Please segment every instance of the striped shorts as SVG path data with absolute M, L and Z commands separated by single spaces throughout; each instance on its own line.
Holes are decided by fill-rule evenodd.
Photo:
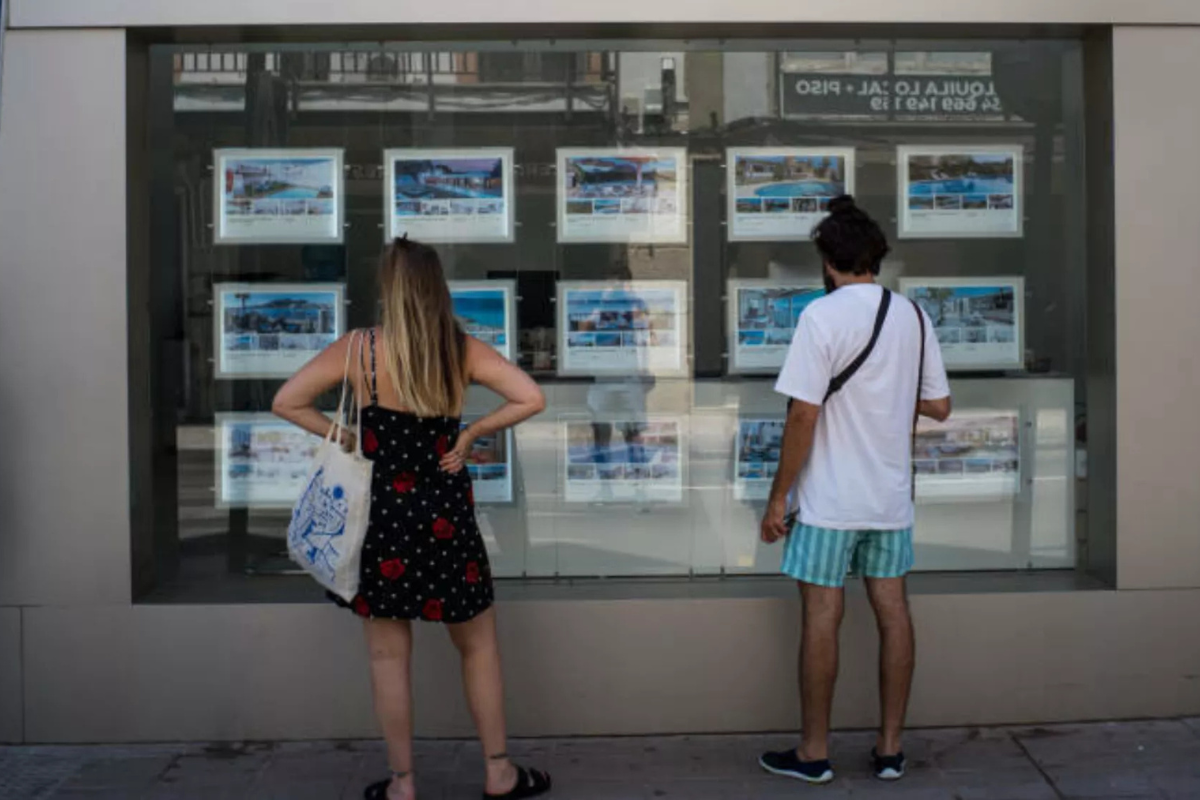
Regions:
M 912 528 L 896 530 L 838 530 L 797 524 L 788 537 L 785 547 L 782 568 L 783 573 L 800 582 L 829 587 L 842 587 L 848 574 L 852 572 L 870 578 L 895 578 L 904 576 L 911 570 L 914 560 Z

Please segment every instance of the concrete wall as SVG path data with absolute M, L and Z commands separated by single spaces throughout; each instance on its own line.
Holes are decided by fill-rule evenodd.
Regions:
M 360 626 L 334 607 L 268 605 L 248 607 L 129 607 L 92 610 L 37 609 L 26 612 L 26 737 L 32 742 L 63 741 L 365 737 L 375 735 Z M 509 602 L 500 608 L 510 723 L 513 735 L 616 734 L 796 729 L 799 711 L 795 674 L 797 620 L 795 599 L 787 598 Z M 1194 635 L 1200 592 L 1100 592 L 916 596 L 919 659 L 910 720 L 916 726 L 1167 716 L 1200 712 L 1200 637 Z M 432 626 L 418 626 L 414 674 L 418 732 L 426 736 L 470 736 L 472 729 L 462 696 L 458 667 L 447 637 Z M 856 587 L 849 602 L 835 723 L 843 727 L 875 726 L 875 630 L 863 592 Z
M 0 366 L 8 378 L 0 384 L 0 405 L 9 423 L 0 463 L 0 605 L 92 606 L 130 601 L 126 264 L 125 151 L 125 37 L 122 30 L 102 31 L 9 31 L 5 41 L 0 134 L 0 345 Z
M 0 740 L 54 741 L 369 735 L 374 731 L 358 626 L 334 609 L 315 606 L 130 606 L 130 526 L 127 346 L 125 36 L 118 30 L 15 30 L 6 40 L 0 151 L 0 372 L 9 377 L 0 387 L 10 433 L 0 461 Z M 1195 419 L 1197 316 L 1196 226 L 1184 222 L 1198 177 L 1191 154 L 1200 116 L 1188 103 L 1191 76 L 1200 65 L 1200 29 L 1119 29 L 1114 36 L 1117 335 L 1119 586 L 1147 591 L 919 595 L 915 600 L 922 651 L 912 717 L 914 724 L 976 723 L 1200 713 L 1200 644 L 1193 621 L 1200 610 L 1200 501 L 1191 454 L 1200 451 L 1200 428 Z M 797 716 L 794 685 L 795 603 L 789 596 L 745 599 L 571 600 L 514 602 L 501 609 L 514 733 L 526 734 L 744 730 L 794 727 Z M 39 0 L 14 6 L 18 25 L 233 20 L 234 4 Z M 415 687 L 421 734 L 462 734 L 469 730 L 449 647 L 437 630 L 421 629 Z M 838 725 L 867 725 L 874 719 L 874 638 L 862 598 L 855 593 L 846 634 Z M 987 2 L 968 6 L 1015 18 L 1045 9 L 1176 13 L 1179 21 L 1200 21 L 1192 2 Z M 236 21 L 316 19 L 335 12 L 327 3 L 238 3 Z M 336 7 L 350 19 L 380 12 L 385 4 L 360 2 Z M 903 7 L 963 15 L 968 4 L 927 2 Z M 882 0 L 855 8 L 914 14 Z M 762 14 L 767 5 L 750 3 L 736 10 Z M 700 3 L 695 13 L 716 13 L 717 3 Z
M 1200 295 L 1200 228 L 1186 221 L 1200 172 L 1185 156 L 1192 146 L 1184 132 L 1200 131 L 1200 108 L 1187 101 L 1200 63 L 1200 31 L 1194 28 L 1122 28 L 1115 31 L 1113 46 L 1115 165 L 1117 380 L 1118 432 L 1118 579 L 1121 589 L 1200 586 L 1200 541 L 1196 522 L 1200 517 L 1200 478 L 1194 458 L 1200 450 L 1200 420 L 1194 410 L 1200 394 L 1200 318 L 1195 301 Z

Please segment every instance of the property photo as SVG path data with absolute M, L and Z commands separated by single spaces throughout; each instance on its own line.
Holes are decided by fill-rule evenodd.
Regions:
M 298 285 L 250 284 L 220 284 L 215 287 L 216 335 L 215 336 L 217 377 L 287 377 L 344 333 L 344 294 L 341 285 L 307 284 Z

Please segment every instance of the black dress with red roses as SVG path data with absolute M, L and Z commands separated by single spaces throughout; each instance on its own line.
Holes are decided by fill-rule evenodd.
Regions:
M 362 551 L 359 593 L 349 605 L 331 593 L 330 599 L 364 617 L 423 620 L 450 623 L 466 622 L 492 606 L 494 593 L 486 549 L 475 519 L 473 491 L 467 469 L 453 475 L 439 469 L 441 457 L 452 447 L 461 426 L 456 417 L 423 417 L 378 406 L 374 370 L 374 339 L 372 335 L 371 404 L 362 410 L 363 453 L 374 462 L 370 519 Z

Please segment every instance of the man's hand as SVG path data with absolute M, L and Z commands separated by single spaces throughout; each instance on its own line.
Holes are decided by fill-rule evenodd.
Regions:
M 767 506 L 760 527 L 760 538 L 766 544 L 772 544 L 786 537 L 789 533 L 786 522 L 786 499 L 770 501 Z

